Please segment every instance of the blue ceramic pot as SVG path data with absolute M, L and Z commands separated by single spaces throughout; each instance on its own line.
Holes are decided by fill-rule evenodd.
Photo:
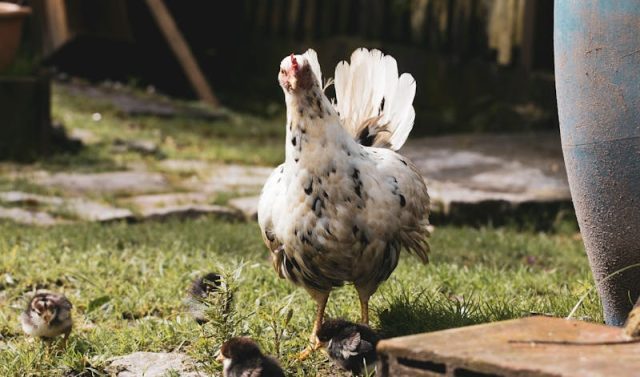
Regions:
M 603 281 L 605 277 L 631 264 L 640 263 L 640 0 L 555 0 L 554 31 L 556 85 L 563 151 L 573 200 L 592 271 L 597 282 L 607 324 L 621 326 L 640 292 L 640 268 L 634 268 Z

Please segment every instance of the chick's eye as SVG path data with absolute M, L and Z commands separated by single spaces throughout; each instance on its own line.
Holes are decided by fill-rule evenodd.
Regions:
M 280 73 L 283 74 L 285 74 L 285 70 L 284 69 L 280 69 Z

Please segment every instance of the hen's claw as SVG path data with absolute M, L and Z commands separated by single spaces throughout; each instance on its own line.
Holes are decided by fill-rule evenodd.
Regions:
M 297 359 L 299 361 L 305 361 L 314 351 L 313 347 L 310 345 L 309 344 L 303 351 L 298 354 Z
M 298 358 L 297 356 L 298 361 L 303 361 L 310 357 L 312 353 L 316 351 L 321 348 L 322 348 L 322 344 L 316 339 L 316 341 L 312 344 L 308 345 L 303 351 L 299 353 Z

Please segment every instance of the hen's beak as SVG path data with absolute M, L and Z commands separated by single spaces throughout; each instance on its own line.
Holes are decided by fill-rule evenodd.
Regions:
M 223 362 L 225 358 L 222 354 L 223 353 L 219 352 L 216 355 L 216 356 L 215 360 L 220 363 L 222 363 Z

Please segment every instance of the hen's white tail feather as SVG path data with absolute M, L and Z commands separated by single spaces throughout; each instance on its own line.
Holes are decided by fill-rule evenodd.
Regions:
M 353 52 L 349 63 L 342 61 L 336 67 L 333 82 L 336 94 L 335 107 L 341 119 L 343 127 L 357 140 L 362 141 L 363 131 L 373 146 L 387 146 L 397 151 L 405 142 L 413 126 L 415 113 L 412 103 L 415 96 L 416 86 L 414 78 L 408 72 L 398 76 L 397 62 L 394 58 L 375 49 L 371 50 L 360 48 Z M 323 87 L 322 75 L 316 52 L 310 48 L 304 55 L 312 70 L 319 86 L 324 89 L 332 83 L 330 78 Z
M 411 74 L 405 73 L 398 77 L 398 72 L 396 60 L 378 50 L 369 50 L 362 48 L 357 50 L 352 54 L 350 64 L 344 61 L 338 64 L 335 71 L 336 108 L 346 130 L 357 139 L 361 139 L 363 131 L 368 135 L 375 145 L 382 146 L 386 145 L 395 150 L 399 149 L 405 142 L 413 126 L 415 115 L 412 103 L 415 96 L 416 84 Z M 377 118 L 377 127 L 372 128 L 368 126 L 373 118 Z
M 303 55 L 306 59 L 310 66 L 312 71 L 314 74 L 318 85 L 321 89 L 323 87 L 322 82 L 322 77 L 321 68 L 318 60 L 317 53 L 312 49 L 308 49 Z

